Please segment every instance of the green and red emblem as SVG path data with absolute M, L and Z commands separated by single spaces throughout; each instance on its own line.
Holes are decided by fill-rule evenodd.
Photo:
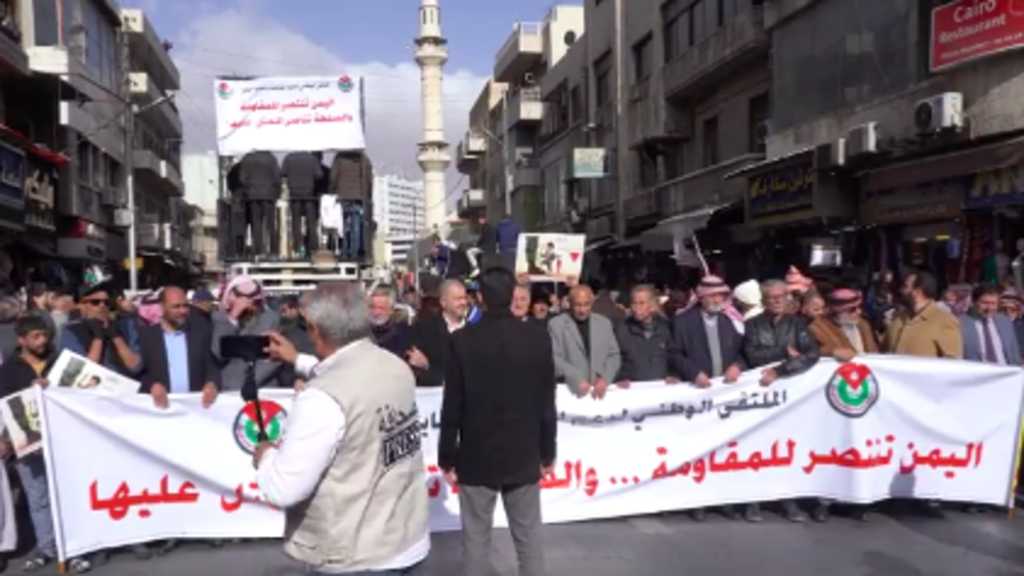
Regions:
M 239 447 L 245 452 L 251 455 L 255 452 L 255 448 L 258 443 L 259 429 L 255 406 L 254 402 L 247 402 L 243 408 L 236 417 L 233 428 L 236 441 Z M 276 444 L 282 437 L 287 419 L 287 413 L 281 405 L 273 401 L 261 399 L 260 404 L 268 441 Z
M 349 93 L 354 89 L 355 85 L 353 80 L 349 75 L 344 75 L 339 78 L 338 83 L 338 88 L 344 93 Z
M 233 91 L 231 85 L 227 82 L 221 81 L 217 86 L 217 93 L 219 97 L 223 100 L 229 99 L 233 95 Z
M 835 410 L 848 417 L 859 418 L 868 412 L 878 400 L 880 392 L 878 382 L 871 370 L 865 365 L 853 363 L 848 363 L 841 366 L 833 376 L 826 388 L 826 395 L 830 404 Z

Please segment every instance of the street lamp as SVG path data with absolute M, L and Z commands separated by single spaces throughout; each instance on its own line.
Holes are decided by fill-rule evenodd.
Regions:
M 176 96 L 176 92 L 171 92 L 142 107 L 129 103 L 129 112 L 127 116 L 127 126 L 125 132 L 125 151 L 126 185 L 129 219 L 128 255 L 129 259 L 129 280 L 130 292 L 135 295 L 138 291 L 137 240 L 136 217 L 136 209 L 134 183 L 134 121 L 136 116 L 169 101 L 173 100 Z

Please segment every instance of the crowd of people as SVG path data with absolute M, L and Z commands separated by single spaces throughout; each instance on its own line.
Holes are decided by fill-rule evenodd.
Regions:
M 731 289 L 721 277 L 706 274 L 693 289 L 661 291 L 650 285 L 635 285 L 623 294 L 572 281 L 564 292 L 530 285 L 527 276 L 513 277 L 506 297 L 492 286 L 506 280 L 491 276 L 491 302 L 487 301 L 486 277 L 480 281 L 444 280 L 431 295 L 379 285 L 360 298 L 366 309 L 366 338 L 389 359 L 365 370 L 404 366 L 417 387 L 446 387 L 446 411 L 462 410 L 463 425 L 477 432 L 489 424 L 468 418 L 463 407 L 448 407 L 454 381 L 485 377 L 500 379 L 517 372 L 494 370 L 511 355 L 539 341 L 545 358 L 526 371 L 543 383 L 549 371 L 575 395 L 602 401 L 611 388 L 652 381 L 703 388 L 736 382 L 744 371 L 756 371 L 762 387 L 801 373 L 826 356 L 846 362 L 860 355 L 882 353 L 971 360 L 993 364 L 1021 366 L 1024 353 L 1024 297 L 1014 286 L 955 286 L 940 295 L 936 278 L 927 271 L 908 271 L 896 282 L 862 291 L 858 287 L 815 281 L 793 267 L 784 278 L 746 281 Z M 150 395 L 156 408 L 167 408 L 171 393 L 198 392 L 209 407 L 221 391 L 242 388 L 249 364 L 225 354 L 220 345 L 226 335 L 271 336 L 271 345 L 252 370 L 257 386 L 293 387 L 301 391 L 324 372 L 324 348 L 331 335 L 315 323 L 316 303 L 311 295 L 270 298 L 255 280 L 241 275 L 215 291 L 168 286 L 132 299 L 102 278 L 86 284 L 76 293 L 30 284 L 21 296 L 0 295 L 0 397 L 43 384 L 49 364 L 65 349 L 141 382 L 141 392 Z M 14 468 L 29 509 L 35 547 L 24 568 L 34 570 L 51 562 L 56 555 L 43 458 L 37 453 L 17 460 Z M 464 491 L 465 505 L 479 509 L 471 532 L 480 535 L 495 493 Z M 481 447 L 471 448 L 483 464 L 466 470 L 493 485 L 508 479 L 489 477 L 497 463 Z M 455 441 L 450 430 L 442 434 L 441 465 L 455 481 Z M 555 456 L 551 429 L 528 459 L 548 467 Z M 727 506 L 722 513 L 756 523 L 762 520 L 760 505 L 751 502 L 741 513 Z M 523 507 L 528 517 L 536 493 L 503 494 L 507 506 Z M 795 523 L 809 519 L 795 501 L 782 502 L 784 516 Z M 828 519 L 830 502 L 817 501 L 809 516 L 820 523 Z M 172 543 L 132 548 L 140 557 L 167 551 Z M 483 342 L 501 341 L 501 352 L 488 364 Z M 90 570 L 90 559 L 76 558 L 68 564 L 74 573 Z M 268 475 L 268 481 L 286 495 L 285 480 Z M 349 307 L 356 296 L 347 292 L 336 302 Z M 0 455 L 11 456 L 10 444 L 0 441 Z M 340 388 L 327 390 L 328 397 L 353 393 Z M 518 475 L 513 484 L 527 485 L 531 479 Z M 499 445 L 509 432 L 493 432 Z M 694 510 L 693 518 L 703 521 L 705 510 Z M 928 512 L 942 514 L 933 502 Z

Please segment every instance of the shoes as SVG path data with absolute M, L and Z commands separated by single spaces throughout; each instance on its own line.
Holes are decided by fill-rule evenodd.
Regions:
M 763 520 L 763 516 L 761 515 L 760 508 L 758 504 L 748 504 L 744 512 L 744 518 L 747 522 L 752 523 L 761 523 Z
M 51 559 L 41 555 L 32 557 L 25 561 L 22 567 L 22 572 L 36 572 L 48 565 Z
M 703 508 L 699 508 L 691 511 L 690 514 L 691 517 L 694 522 L 703 523 L 706 519 L 706 510 Z
M 855 506 L 851 511 L 851 518 L 859 522 L 867 522 L 868 518 L 867 516 L 871 509 L 867 506 Z
M 824 523 L 828 521 L 830 513 L 829 508 L 829 504 L 822 502 L 817 505 L 812 513 L 812 518 L 814 522 L 819 523 Z
M 928 517 L 934 519 L 945 519 L 945 515 L 942 509 L 940 501 L 931 500 L 926 502 L 924 509 L 924 514 Z
M 146 545 L 142 544 L 137 544 L 130 547 L 132 553 L 136 559 L 145 561 L 151 559 L 153 556 L 153 554 Z
M 729 520 L 740 520 L 740 515 L 735 506 L 732 505 L 722 506 L 721 510 L 722 514 Z
M 72 574 L 81 574 L 86 573 L 92 570 L 92 563 L 87 559 L 79 557 L 77 558 L 70 559 L 66 564 L 68 572 Z
M 973 515 L 981 514 L 985 511 L 982 506 L 973 504 L 971 504 L 964 507 L 964 511 L 966 514 Z
M 787 520 L 793 523 L 803 523 L 807 521 L 807 515 L 801 511 L 794 501 L 788 500 L 783 502 L 784 513 Z

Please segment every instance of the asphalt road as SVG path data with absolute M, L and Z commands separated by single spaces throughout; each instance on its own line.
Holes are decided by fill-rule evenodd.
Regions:
M 696 523 L 682 513 L 544 527 L 550 576 L 578 575 L 593 576 L 660 576 L 668 574 L 755 574 L 759 576 L 939 576 L 1024 576 L 1024 518 L 1008 519 L 1006 511 L 972 515 L 947 509 L 945 520 L 928 518 L 898 505 L 870 515 L 865 523 L 838 514 L 827 524 L 792 525 L 768 510 L 763 524 L 753 525 L 711 514 L 705 523 Z M 128 554 L 115 554 L 93 574 L 127 576 L 231 575 L 262 576 L 298 574 L 281 552 L 279 541 L 236 543 L 217 548 L 198 542 L 184 542 L 168 554 L 143 562 Z M 432 553 L 420 574 L 453 576 L 461 574 L 461 546 L 458 533 L 434 535 Z M 515 575 L 514 554 L 507 530 L 497 530 L 495 536 L 496 574 Z M 20 573 L 20 563 L 13 559 L 8 573 Z M 41 573 L 56 573 L 52 568 Z

